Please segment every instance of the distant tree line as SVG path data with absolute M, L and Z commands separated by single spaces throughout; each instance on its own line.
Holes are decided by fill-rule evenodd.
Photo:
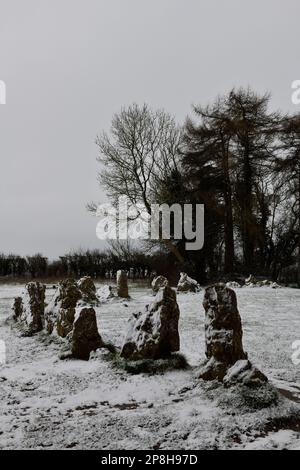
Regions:
M 74 251 L 58 258 L 57 260 L 49 260 L 41 254 L 24 257 L 12 254 L 6 255 L 0 253 L 0 278 L 9 279 L 60 279 L 68 277 L 80 278 L 87 275 L 94 278 L 105 279 L 112 279 L 115 277 L 117 270 L 122 269 L 126 270 L 132 279 L 149 279 L 153 273 L 162 271 L 167 273 L 172 271 L 172 261 L 168 255 L 157 253 L 150 255 L 144 253 L 139 250 L 134 250 L 126 244 L 114 243 L 111 247 L 104 250 L 82 250 Z

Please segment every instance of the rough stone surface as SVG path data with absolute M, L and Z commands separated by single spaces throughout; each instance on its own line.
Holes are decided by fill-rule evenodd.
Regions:
M 126 272 L 122 270 L 119 270 L 117 273 L 117 293 L 118 297 L 124 298 L 128 298 L 129 297 L 128 288 L 128 277 Z
M 206 353 L 208 361 L 202 370 L 200 376 L 206 380 L 211 380 L 215 379 L 222 380 L 228 368 L 240 359 L 246 359 L 247 357 L 243 350 L 242 341 L 242 328 L 241 321 L 237 307 L 236 295 L 233 290 L 229 289 L 223 284 L 216 284 L 206 289 L 203 304 L 205 311 L 205 331 Z
M 46 287 L 38 282 L 29 282 L 25 287 L 24 292 L 22 296 L 15 299 L 13 307 L 14 311 L 14 319 L 21 322 L 29 333 L 32 334 L 36 333 L 42 330 L 44 326 L 45 295 Z
M 163 276 L 158 276 L 154 278 L 151 284 L 152 289 L 154 293 L 157 293 L 159 290 L 161 288 L 169 285 L 169 282 L 167 278 Z
M 252 386 L 261 385 L 267 381 L 266 377 L 248 361 L 247 353 L 244 352 L 242 341 L 243 334 L 241 320 L 237 306 L 237 300 L 235 292 L 223 284 L 217 284 L 206 288 L 203 304 L 205 311 L 205 326 L 206 354 L 208 361 L 202 369 L 200 373 L 200 377 L 205 380 L 212 380 L 216 379 L 223 382 L 227 387 L 239 383 L 243 385 Z
M 72 356 L 77 359 L 88 360 L 91 352 L 95 350 L 104 346 L 103 342 L 97 328 L 96 314 L 94 308 L 77 308 L 73 325 L 72 334 L 71 344 Z
M 176 292 L 168 286 L 164 286 L 158 293 L 152 305 L 146 307 L 144 311 L 133 315 L 125 341 L 121 352 L 121 356 L 129 360 L 152 359 L 157 359 L 167 357 L 173 352 L 179 351 L 180 347 L 180 340 L 178 330 L 178 323 L 180 314 L 178 305 L 176 299 Z
M 270 284 L 270 287 L 273 289 L 277 289 L 282 287 L 278 284 L 279 283 L 274 282 Z
M 82 303 L 93 304 L 98 304 L 98 300 L 96 292 L 96 287 L 91 277 L 87 276 L 82 278 L 77 282 L 78 287 L 82 294 L 82 300 L 81 298 Z
M 75 280 L 68 279 L 59 283 L 58 287 L 53 298 L 46 309 L 45 314 L 45 326 L 48 333 L 55 333 L 59 336 L 64 338 L 72 331 L 75 315 L 75 311 L 78 301 L 82 299 L 82 294 Z
M 246 280 L 245 278 L 245 285 L 249 286 L 250 285 L 254 285 L 258 283 L 258 282 L 254 275 L 251 274 Z
M 247 358 L 247 354 L 243 351 L 242 338 L 242 326 L 240 317 L 237 306 L 237 301 L 235 292 L 222 284 L 218 284 L 207 288 L 204 297 L 204 306 L 206 313 L 206 323 L 205 327 L 206 335 L 206 354 L 208 358 L 213 357 L 219 361 L 229 364 L 233 364 L 238 360 Z
M 231 368 L 227 370 L 226 374 L 223 380 L 224 385 L 228 387 L 233 385 L 240 384 L 248 386 L 259 386 L 263 384 L 268 382 L 267 377 L 255 367 L 251 363 L 249 360 L 240 360 L 235 363 Z
M 180 292 L 198 292 L 202 289 L 201 288 L 197 281 L 191 278 L 185 273 L 181 272 L 183 273 L 180 273 L 180 278 L 177 287 L 177 291 Z

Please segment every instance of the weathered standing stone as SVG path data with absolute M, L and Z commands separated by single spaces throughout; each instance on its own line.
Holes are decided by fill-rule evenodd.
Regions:
M 159 290 L 161 288 L 169 285 L 169 282 L 167 278 L 163 276 L 158 276 L 154 278 L 151 284 L 152 289 L 154 293 L 157 293 Z
M 234 289 L 237 288 L 241 288 L 241 286 L 238 282 L 234 281 L 230 281 L 226 283 L 226 287 Z
M 197 281 L 191 278 L 185 273 L 181 272 L 183 273 L 180 273 L 180 278 L 177 287 L 177 291 L 180 292 L 198 292 L 202 289 L 201 288 Z
M 25 290 L 22 296 L 15 299 L 13 307 L 14 311 L 14 319 L 21 322 L 24 326 L 29 334 L 33 334 L 38 332 L 42 330 L 44 325 L 45 296 L 46 287 L 38 282 L 30 282 L 25 286 Z
M 64 338 L 72 331 L 75 315 L 75 311 L 77 303 L 82 297 L 82 294 L 77 284 L 74 280 L 67 279 L 59 283 L 56 293 L 46 309 L 45 314 L 45 324 L 47 332 L 50 334 L 54 332 Z
M 164 358 L 180 349 L 180 340 L 178 330 L 178 324 L 180 313 L 176 298 L 176 292 L 167 285 L 159 290 L 154 301 L 151 306 L 147 306 L 144 311 L 133 315 L 125 341 L 121 352 L 121 356 L 129 360 L 152 359 Z
M 92 308 L 87 308 L 86 307 L 77 309 L 73 325 L 71 342 L 72 356 L 77 359 L 88 360 L 91 352 L 95 350 L 104 346 L 102 339 L 98 331 L 95 310 Z
M 245 385 L 254 385 L 267 381 L 267 378 L 252 365 L 248 360 L 247 353 L 244 352 L 242 341 L 243 334 L 241 320 L 237 306 L 237 300 L 235 292 L 223 284 L 216 284 L 206 289 L 203 304 L 205 311 L 205 326 L 206 354 L 208 361 L 199 374 L 201 379 L 208 380 L 218 379 L 228 386 L 239 382 Z
M 128 298 L 129 297 L 128 288 L 128 278 L 127 274 L 124 270 L 120 270 L 118 271 L 117 272 L 117 293 L 118 297 L 124 298 Z
M 217 379 L 222 380 L 228 368 L 232 366 L 237 361 L 243 359 L 247 359 L 247 354 L 243 351 L 242 340 L 242 330 L 241 319 L 237 307 L 236 295 L 234 291 L 228 288 L 223 284 L 216 284 L 206 289 L 203 304 L 206 316 L 205 323 L 206 355 L 209 361 L 202 371 L 201 377 L 208 380 Z
M 91 277 L 87 276 L 82 278 L 77 282 L 77 285 L 82 294 L 82 299 L 81 299 L 83 303 L 93 304 L 97 304 L 98 300 L 96 292 L 96 287 Z

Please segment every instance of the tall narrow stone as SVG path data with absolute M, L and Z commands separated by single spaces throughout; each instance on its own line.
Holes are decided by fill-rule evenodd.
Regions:
M 243 334 L 242 329 L 241 319 L 238 311 L 236 295 L 234 291 L 223 284 L 217 284 L 207 288 L 205 292 L 203 304 L 205 311 L 205 334 L 206 354 L 208 361 L 201 374 L 202 378 L 210 380 L 215 378 L 222 380 L 226 373 L 227 369 L 233 365 L 237 360 L 247 359 L 247 354 L 243 351 L 242 338 Z
M 123 270 L 119 270 L 117 273 L 117 295 L 122 298 L 127 298 L 129 297 L 128 288 L 128 278 L 127 273 Z
M 14 309 L 14 319 L 22 323 L 29 334 L 33 334 L 38 332 L 42 330 L 44 326 L 45 295 L 45 291 L 46 287 L 38 282 L 29 282 L 25 287 L 22 297 L 19 297 L 14 300 L 13 311 Z
M 243 383 L 248 385 L 261 383 L 267 381 L 267 378 L 252 365 L 248 360 L 248 355 L 243 349 L 242 339 L 243 335 L 241 318 L 237 306 L 237 300 L 235 292 L 223 284 L 216 284 L 207 288 L 205 292 L 203 304 L 205 311 L 205 337 L 207 362 L 200 373 L 200 377 L 206 380 L 212 380 L 217 379 L 224 382 L 227 386 L 237 383 Z

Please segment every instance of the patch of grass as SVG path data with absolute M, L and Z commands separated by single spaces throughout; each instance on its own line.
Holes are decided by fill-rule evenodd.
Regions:
M 113 362 L 113 366 L 123 370 L 131 374 L 146 374 L 151 375 L 162 374 L 167 371 L 174 370 L 186 370 L 190 367 L 184 355 L 178 353 L 174 353 L 169 357 L 162 359 L 146 359 L 134 361 L 126 360 L 117 355 L 115 355 Z
M 32 337 L 33 335 L 33 334 L 23 323 L 14 321 L 11 317 L 10 319 L 7 320 L 7 325 L 9 325 L 10 326 L 12 330 L 16 330 L 21 337 Z
M 273 419 L 270 419 L 266 424 L 264 428 L 265 433 L 267 434 L 270 432 L 276 432 L 280 430 L 292 430 L 292 431 L 300 433 L 300 411 L 299 411 L 294 414 L 290 416 L 281 417 L 277 417 Z
M 238 409 L 245 412 L 253 412 L 278 405 L 279 399 L 279 392 L 270 384 L 265 384 L 259 387 L 250 387 L 243 385 L 238 385 L 225 389 L 222 385 L 219 389 L 218 403 L 222 408 L 231 409 Z
M 64 341 L 66 340 L 55 335 L 49 334 L 44 330 L 42 332 L 38 333 L 38 338 L 43 344 L 48 345 L 52 344 L 59 345 L 64 345 L 66 341 Z
M 271 385 L 267 384 L 260 387 L 254 388 L 250 388 L 246 386 L 240 386 L 240 395 L 243 402 L 245 406 L 252 410 L 258 410 L 272 406 L 277 405 L 279 400 L 279 396 L 278 391 Z M 239 390 L 236 391 L 239 393 Z

